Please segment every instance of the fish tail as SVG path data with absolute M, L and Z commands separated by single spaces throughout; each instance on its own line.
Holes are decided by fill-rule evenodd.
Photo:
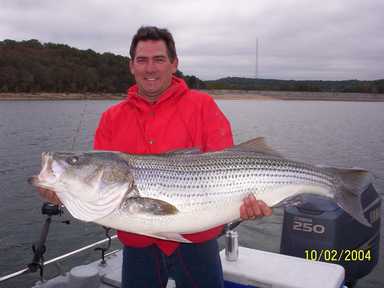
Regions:
M 363 208 L 361 202 L 361 197 L 363 193 L 367 188 L 371 184 L 372 180 L 371 174 L 366 170 L 360 169 L 351 169 L 329 168 L 325 168 L 330 172 L 335 173 L 341 181 L 337 188 L 335 192 L 335 199 L 338 205 L 359 222 L 364 225 L 370 227 L 372 226 L 366 217 L 365 217 Z

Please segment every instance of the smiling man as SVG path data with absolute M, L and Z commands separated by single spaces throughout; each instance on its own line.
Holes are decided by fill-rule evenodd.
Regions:
M 136 81 L 135 85 L 129 88 L 127 98 L 103 113 L 96 131 L 93 148 L 100 150 L 111 150 L 137 154 L 156 154 L 178 149 L 197 148 L 203 152 L 221 150 L 233 145 L 230 124 L 211 97 L 207 94 L 189 89 L 183 80 L 172 75 L 177 71 L 178 61 L 174 40 L 169 31 L 155 27 L 141 27 L 133 38 L 130 49 L 130 69 Z M 165 287 L 168 277 L 174 278 L 178 287 L 191 287 L 210 288 L 223 287 L 223 277 L 218 248 L 217 237 L 224 227 L 220 226 L 201 232 L 182 236 L 194 244 L 185 244 L 126 232 L 118 231 L 119 240 L 124 244 L 122 278 L 122 287 Z M 271 209 L 251 196 L 245 199 L 240 209 L 241 218 L 250 219 L 271 214 Z M 57 201 L 53 192 L 40 189 L 40 193 L 52 201 Z
M 169 52 L 164 41 L 154 40 L 147 40 L 145 41 L 140 41 L 137 43 L 133 43 L 130 53 L 132 58 L 129 65 L 131 72 L 134 76 L 138 87 L 138 94 L 150 102 L 155 102 L 160 95 L 168 88 L 171 86 L 172 79 L 172 75 L 176 72 L 178 64 L 178 60 L 175 53 Z

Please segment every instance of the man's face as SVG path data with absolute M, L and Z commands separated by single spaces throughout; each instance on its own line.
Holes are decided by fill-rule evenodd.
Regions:
M 161 40 L 155 41 L 151 40 L 139 41 L 135 53 L 135 58 L 130 60 L 130 68 L 131 72 L 134 76 L 139 89 L 139 95 L 143 96 L 148 100 L 152 102 L 156 101 L 158 98 L 171 84 L 172 74 L 176 72 L 178 62 L 177 57 L 172 63 L 170 60 L 167 52 L 167 48 L 165 42 Z

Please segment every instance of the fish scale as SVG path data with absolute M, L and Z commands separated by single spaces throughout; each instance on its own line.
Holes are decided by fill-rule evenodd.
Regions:
M 298 183 L 309 183 L 325 185 L 334 190 L 334 177 L 321 172 L 317 169 L 308 169 L 307 165 L 300 165 L 296 162 L 279 159 L 270 159 L 263 157 L 256 153 L 246 153 L 235 153 L 228 152 L 220 154 L 214 153 L 197 155 L 183 155 L 170 158 L 157 156 L 150 158 L 137 159 L 130 164 L 133 169 L 134 180 L 140 192 L 149 197 L 156 195 L 163 195 L 163 200 L 176 199 L 181 202 L 191 198 L 191 193 L 194 197 L 211 198 L 219 202 L 228 200 L 226 195 L 240 195 L 244 197 L 249 193 L 259 190 L 263 191 L 271 186 Z M 200 201 L 200 205 L 212 205 L 211 200 L 206 203 Z

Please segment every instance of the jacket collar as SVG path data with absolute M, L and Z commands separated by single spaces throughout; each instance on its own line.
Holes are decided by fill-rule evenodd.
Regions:
M 142 108 L 150 106 L 156 106 L 165 101 L 171 98 L 178 98 L 182 96 L 188 89 L 188 88 L 184 80 L 175 76 L 172 76 L 172 80 L 171 84 L 160 96 L 156 102 L 152 103 L 146 99 L 138 95 L 138 88 L 137 84 L 131 86 L 128 90 L 127 101 L 135 105 L 139 108 Z

